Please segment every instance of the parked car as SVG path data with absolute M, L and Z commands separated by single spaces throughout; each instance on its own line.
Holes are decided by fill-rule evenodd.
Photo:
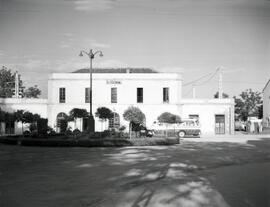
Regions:
M 187 136 L 200 136 L 201 132 L 199 121 L 196 119 L 183 119 L 182 118 L 181 123 L 172 124 L 168 124 L 164 123 L 154 122 L 154 123 L 151 128 L 155 131 L 162 130 L 172 130 L 176 131 L 177 135 L 181 138 Z
M 143 126 L 140 127 L 140 131 L 139 134 L 140 132 L 140 137 L 152 137 L 154 134 L 153 130 L 150 130 Z

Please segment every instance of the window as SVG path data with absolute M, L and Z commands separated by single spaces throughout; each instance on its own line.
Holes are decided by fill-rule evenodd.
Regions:
M 113 113 L 113 117 L 109 119 L 109 128 L 113 128 L 113 129 L 121 127 L 120 126 L 120 117 L 118 113 Z
M 137 103 L 143 103 L 143 88 L 137 88 Z
M 58 119 L 56 121 L 57 125 L 57 132 L 65 132 L 67 128 L 67 120 L 68 116 L 64 113 L 62 112 L 58 114 L 56 118 Z
M 65 103 L 66 96 L 65 89 L 66 88 L 59 88 L 59 102 L 61 103 Z
M 111 103 L 117 103 L 117 88 L 113 87 L 115 88 L 111 88 Z
M 163 103 L 169 103 L 169 88 L 167 87 L 165 88 L 163 88 Z
M 85 103 L 90 103 L 90 88 L 85 88 Z

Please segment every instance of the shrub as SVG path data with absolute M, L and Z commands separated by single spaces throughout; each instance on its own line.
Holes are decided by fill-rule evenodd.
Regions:
M 44 137 L 47 135 L 48 128 L 47 123 L 48 125 L 48 120 L 43 118 L 39 118 L 37 121 L 37 130 L 38 134 Z

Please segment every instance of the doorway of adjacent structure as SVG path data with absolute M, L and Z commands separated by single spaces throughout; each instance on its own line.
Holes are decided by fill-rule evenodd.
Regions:
M 215 115 L 215 134 L 225 134 L 225 115 Z

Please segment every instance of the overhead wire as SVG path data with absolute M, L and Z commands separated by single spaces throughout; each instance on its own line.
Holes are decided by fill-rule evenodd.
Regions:
M 199 78 L 184 84 L 183 85 L 183 86 L 192 85 L 202 85 L 211 80 L 216 74 L 219 69 L 216 69 L 214 73 L 212 72 L 205 75 Z M 209 76 L 212 75 L 209 79 L 202 84 L 193 84 Z
M 203 82 L 204 83 L 196 84 L 196 86 L 200 86 L 205 84 L 213 79 L 213 78 L 217 73 L 219 70 L 220 69 L 217 69 L 210 78 Z

